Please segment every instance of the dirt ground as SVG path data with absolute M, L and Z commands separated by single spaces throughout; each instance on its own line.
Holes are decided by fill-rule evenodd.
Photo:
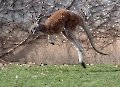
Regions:
M 43 64 L 50 64 L 48 65 L 57 64 L 76 64 L 80 63 L 78 61 L 78 55 L 76 49 L 70 44 L 72 43 L 69 43 L 67 44 L 59 41 L 54 44 L 56 45 L 52 45 L 45 40 L 38 40 L 37 42 L 29 44 L 22 46 L 21 46 L 13 51 L 10 55 L 6 56 L 3 58 L 2 59 L 4 60 L 0 60 L 0 62 L 12 62 L 29 63 L 33 63 L 38 65 Z M 119 53 L 120 48 L 119 47 L 117 48 L 119 49 L 115 50 L 112 44 L 110 47 L 109 47 L 104 50 L 105 52 L 109 52 L 110 54 L 111 55 L 107 55 L 107 56 L 96 53 L 94 50 L 90 50 L 86 51 L 85 49 L 84 56 L 86 64 L 88 63 L 89 64 L 119 64 L 120 62 L 120 57 L 118 51 Z M 119 46 L 118 44 L 115 44 L 115 46 Z M 107 51 L 105 50 L 107 49 Z M 119 41 L 118 42 L 119 44 Z

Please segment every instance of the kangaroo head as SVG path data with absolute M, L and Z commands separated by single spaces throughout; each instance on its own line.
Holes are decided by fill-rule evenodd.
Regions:
M 38 32 L 43 32 L 44 34 L 44 25 L 42 24 L 35 24 L 31 27 L 30 34 L 34 34 Z
M 40 31 L 40 26 L 38 24 L 34 24 L 31 29 L 30 33 L 33 34 L 34 34 L 39 31 Z

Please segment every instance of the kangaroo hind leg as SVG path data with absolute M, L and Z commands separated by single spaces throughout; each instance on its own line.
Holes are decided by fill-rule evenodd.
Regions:
M 65 29 L 65 31 L 62 31 L 63 35 L 70 41 L 72 42 L 74 46 L 77 50 L 78 51 L 79 61 L 84 68 L 86 68 L 85 64 L 83 60 L 83 53 L 84 49 L 83 48 L 80 44 L 76 38 L 75 33 L 76 32 L 71 30 Z

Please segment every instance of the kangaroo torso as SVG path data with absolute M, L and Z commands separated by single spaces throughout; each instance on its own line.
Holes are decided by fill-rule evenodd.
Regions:
M 45 33 L 50 35 L 55 34 L 56 34 L 60 33 L 63 29 L 64 27 L 68 28 L 72 30 L 75 30 L 77 25 L 81 24 L 79 23 L 84 21 L 83 20 L 83 19 L 76 14 L 72 12 L 65 10 L 59 10 L 57 11 L 52 15 L 48 18 L 48 20 L 44 23 L 45 27 L 46 31 L 45 29 L 46 32 Z

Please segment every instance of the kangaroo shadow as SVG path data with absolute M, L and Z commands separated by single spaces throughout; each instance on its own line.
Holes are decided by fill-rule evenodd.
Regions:
M 113 69 L 109 70 L 111 69 L 107 70 L 90 70 L 90 72 L 120 72 L 120 68 L 116 69 Z

